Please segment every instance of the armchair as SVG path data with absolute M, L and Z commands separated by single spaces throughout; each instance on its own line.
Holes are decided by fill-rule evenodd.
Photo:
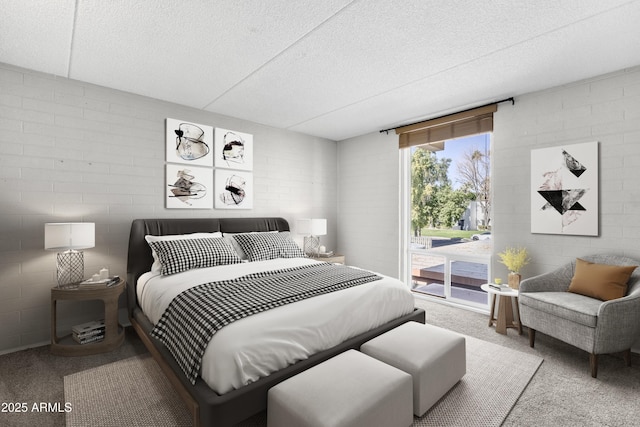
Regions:
M 635 269 L 629 278 L 626 295 L 620 298 L 604 301 L 568 291 L 571 282 L 575 272 L 576 260 L 551 272 L 523 280 L 520 285 L 519 294 L 519 307 L 522 324 L 529 328 L 529 345 L 534 348 L 536 330 L 570 344 L 589 353 L 591 377 L 597 377 L 598 354 L 623 352 L 626 365 L 630 367 L 630 349 L 640 337 L 640 268 Z M 640 265 L 640 261 L 622 256 L 610 255 L 594 255 L 580 258 L 593 263 L 621 266 Z

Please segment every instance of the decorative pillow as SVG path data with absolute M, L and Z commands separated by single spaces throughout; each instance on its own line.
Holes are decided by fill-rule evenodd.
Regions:
M 290 237 L 288 232 L 281 232 L 279 233 L 269 233 L 239 234 L 234 236 L 239 245 L 250 261 L 268 260 L 278 258 L 284 258 L 307 257 L 300 248 Z
M 150 235 L 145 235 L 145 239 L 148 243 L 160 241 L 165 241 L 178 240 L 200 238 L 219 238 L 224 235 L 220 232 L 215 232 L 211 233 L 197 233 L 174 235 L 164 235 L 160 236 Z M 154 261 L 151 268 L 151 272 L 158 274 L 162 273 L 161 272 L 162 266 L 155 251 L 154 251 L 152 247 L 152 254 Z
M 626 295 L 628 281 L 630 276 L 638 266 L 621 266 L 593 263 L 577 258 L 576 263 L 575 272 L 569 287 L 569 292 L 576 293 L 606 301 L 622 297 Z
M 248 257 L 247 255 L 234 237 L 235 236 L 241 234 L 258 234 L 259 232 L 235 233 L 228 233 L 223 233 L 223 237 L 230 242 L 240 258 L 244 261 L 248 261 Z M 277 231 L 270 231 L 262 233 L 270 233 L 274 234 L 279 232 Z
M 197 268 L 211 267 L 221 265 L 240 263 L 242 262 L 233 248 L 227 241 L 222 238 L 197 238 L 195 239 L 168 240 L 153 242 L 149 243 L 152 249 L 156 252 L 160 262 L 162 275 L 169 275 Z

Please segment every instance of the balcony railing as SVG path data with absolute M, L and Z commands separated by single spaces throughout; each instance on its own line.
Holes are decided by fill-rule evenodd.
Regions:
M 475 307 L 484 310 L 488 310 L 488 294 L 480 289 L 481 285 L 490 281 L 491 273 L 491 242 L 478 241 L 459 243 L 435 247 L 431 243 L 423 245 L 412 239 L 412 246 L 410 250 L 411 285 L 413 291 L 425 295 Z

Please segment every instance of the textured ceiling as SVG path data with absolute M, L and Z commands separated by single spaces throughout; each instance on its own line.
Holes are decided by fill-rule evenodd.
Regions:
M 533 1 L 419 0 L 305 0 L 0 0 L 3 17 L 0 27 L 0 62 L 11 64 L 278 127 L 339 140 L 630 67 L 640 64 L 640 0 L 537 0 Z

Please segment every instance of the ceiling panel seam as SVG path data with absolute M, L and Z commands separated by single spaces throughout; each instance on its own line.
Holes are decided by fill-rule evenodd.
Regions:
M 66 77 L 71 79 L 71 60 L 73 52 L 74 43 L 76 30 L 76 26 L 78 14 L 78 4 L 79 0 L 75 0 L 73 21 L 71 29 L 71 34 L 69 47 L 69 51 L 67 63 L 67 73 Z
M 359 0 L 352 0 L 347 4 L 307 32 L 276 54 L 232 85 L 204 106 L 203 109 L 205 110 L 236 87 L 255 74 L 289 50 L 295 46 L 322 27 L 328 22 L 333 19 Z

